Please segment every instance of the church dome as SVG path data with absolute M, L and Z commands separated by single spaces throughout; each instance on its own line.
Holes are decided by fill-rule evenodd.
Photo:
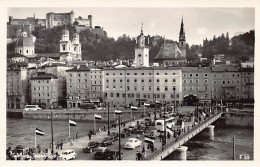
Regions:
M 16 42 L 16 47 L 26 47 L 24 46 L 34 47 L 34 44 L 32 39 L 28 37 L 23 37 L 19 38 Z
M 74 33 L 73 36 L 75 38 L 79 38 L 79 34 L 78 33 Z
M 63 29 L 62 34 L 65 35 L 69 35 L 69 31 L 67 29 Z

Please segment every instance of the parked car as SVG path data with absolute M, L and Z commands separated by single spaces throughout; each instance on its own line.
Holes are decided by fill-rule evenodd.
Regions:
M 107 158 L 105 159 L 110 160 L 118 160 L 119 158 L 119 151 L 108 151 L 107 154 Z M 122 154 L 121 152 L 121 156 L 122 158 Z
M 90 153 L 96 150 L 100 145 L 100 143 L 95 141 L 90 141 L 92 142 L 89 142 L 87 147 L 85 148 L 83 148 L 83 152 L 86 153 Z
M 114 141 L 114 138 L 111 136 L 107 137 L 105 137 L 102 142 L 103 143 L 107 144 L 108 145 L 112 145 Z
M 136 149 L 134 148 L 141 146 L 142 142 L 142 141 L 136 138 L 129 138 L 127 142 L 125 143 L 124 148 L 132 149 Z
M 59 157 L 60 159 L 65 160 L 75 159 L 77 156 L 77 155 L 74 150 L 64 150 L 66 151 L 62 151 L 62 153 Z
M 115 132 L 113 132 L 109 135 L 112 137 L 113 137 L 114 141 L 119 139 L 119 134 Z
M 38 106 L 40 105 L 25 105 L 24 111 L 38 111 L 43 109 Z
M 99 147 L 96 151 L 94 155 L 94 158 L 100 160 L 105 160 L 107 158 L 108 150 L 109 152 L 108 147 Z
M 133 122 L 129 125 L 128 129 L 132 132 L 135 131 L 137 126 L 135 122 Z
M 131 135 L 131 131 L 128 129 L 127 128 L 123 129 L 123 131 L 121 133 L 121 137 L 123 137 L 123 138 L 127 137 Z

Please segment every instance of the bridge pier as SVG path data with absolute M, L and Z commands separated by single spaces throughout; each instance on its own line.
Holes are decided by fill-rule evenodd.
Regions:
M 214 141 L 214 127 L 216 126 L 212 125 L 210 125 L 206 127 L 201 134 L 201 136 L 202 136 L 206 139 L 213 141 Z
M 183 146 L 181 146 L 177 148 L 173 153 L 173 159 L 176 160 L 181 160 L 185 161 L 187 159 L 186 152 L 188 148 L 189 147 Z

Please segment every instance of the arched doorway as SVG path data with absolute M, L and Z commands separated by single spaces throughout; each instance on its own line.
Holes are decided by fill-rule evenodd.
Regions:
M 200 99 L 196 96 L 198 95 L 186 95 L 185 97 L 184 95 L 183 103 L 184 105 L 189 106 L 196 106 L 198 104 L 199 100 Z

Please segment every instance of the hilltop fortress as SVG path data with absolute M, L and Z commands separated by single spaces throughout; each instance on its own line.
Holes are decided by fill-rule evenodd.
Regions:
M 35 30 L 35 27 L 41 27 L 52 28 L 56 26 L 68 25 L 72 25 L 76 24 L 78 26 L 92 28 L 92 15 L 88 15 L 88 18 L 83 18 L 80 16 L 77 18 L 75 18 L 75 14 L 73 10 L 71 12 L 67 13 L 58 13 L 50 12 L 46 14 L 46 19 L 40 19 L 33 17 L 28 17 L 25 19 L 14 19 L 13 16 L 9 16 L 9 20 L 8 25 L 30 25 L 33 31 L 34 28 Z

